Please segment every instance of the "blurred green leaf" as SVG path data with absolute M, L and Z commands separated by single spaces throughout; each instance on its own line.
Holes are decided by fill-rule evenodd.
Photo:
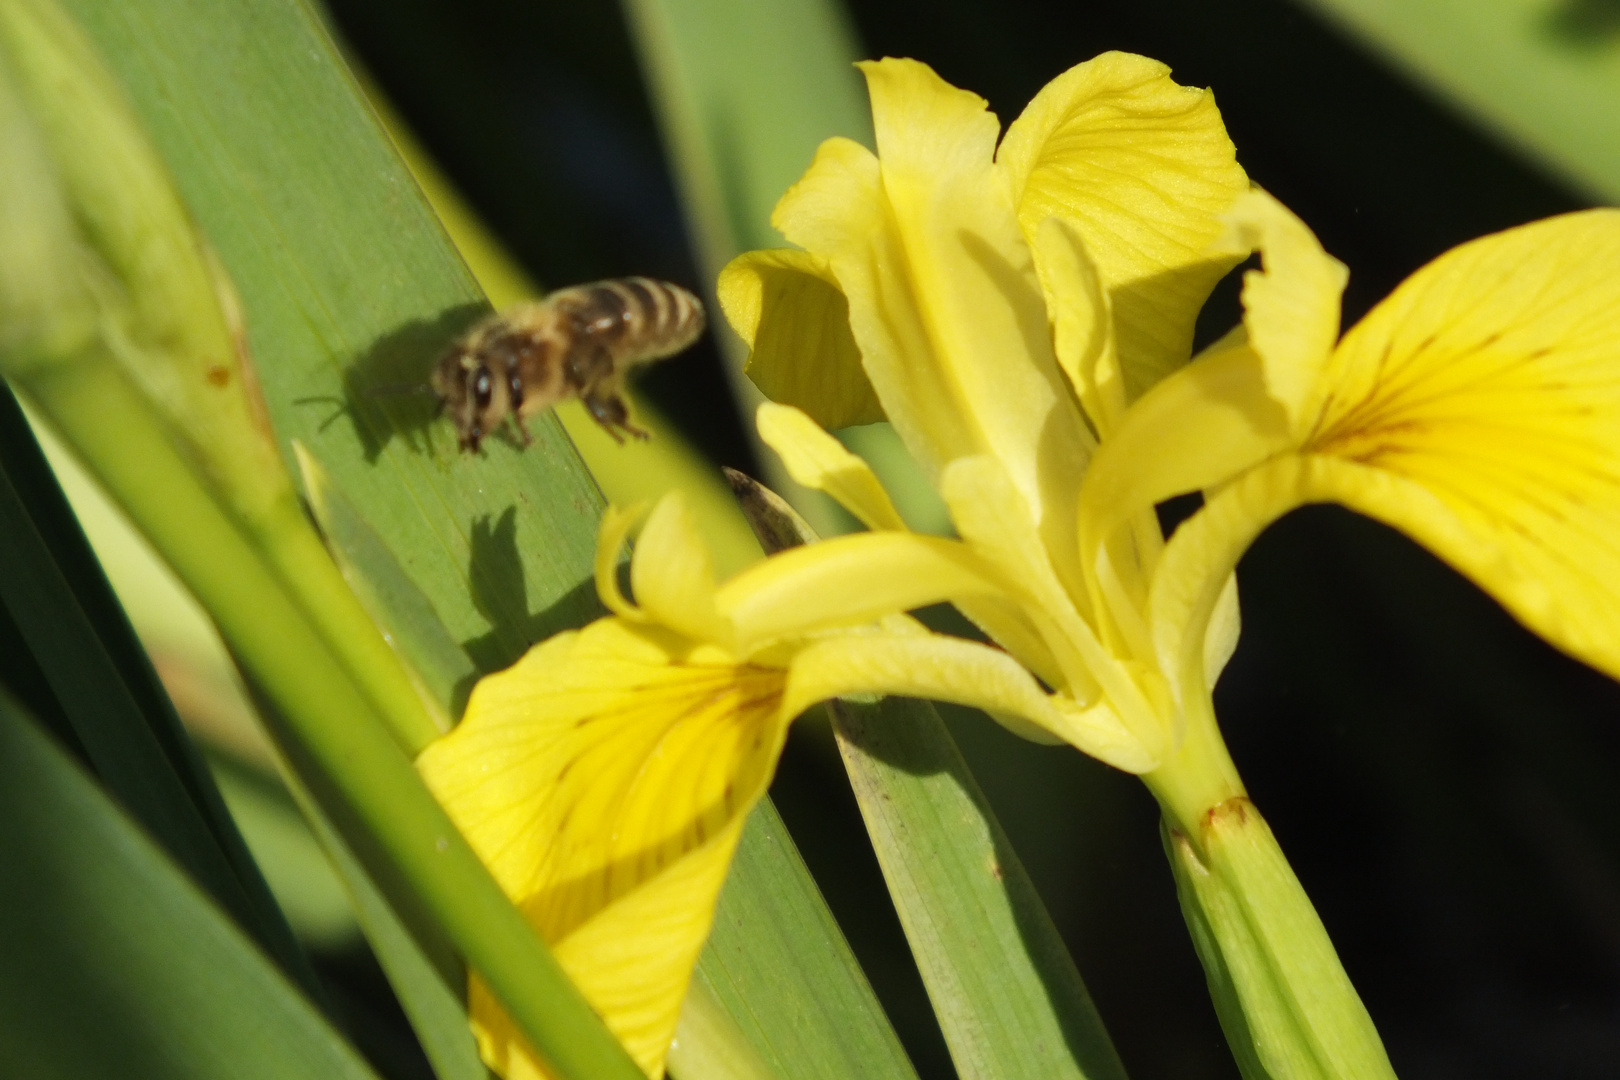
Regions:
M 129 812 L 289 973 L 313 993 L 317 982 L 222 801 L 213 780 L 191 744 L 10 391 L 0 385 L 0 601 L 22 639 L 0 662 L 0 675 L 25 658 L 33 663 L 86 761 Z
M 252 854 L 300 941 L 316 949 L 337 949 L 353 945 L 358 937 L 358 930 L 348 894 L 302 814 L 275 777 L 222 755 L 209 753 L 209 766 L 221 793 Z
M 1300 0 L 1389 57 L 1415 79 L 1433 88 L 1600 201 L 1620 203 L 1620 7 L 1611 0 L 1553 0 L 1538 4 L 1507 0 Z
M 0 1073 L 14 1077 L 94 1076 L 160 1080 L 277 1080 L 312 1077 L 366 1079 L 373 1073 L 276 969 L 10 700 L 0 695 L 0 866 L 6 867 L 0 907 Z

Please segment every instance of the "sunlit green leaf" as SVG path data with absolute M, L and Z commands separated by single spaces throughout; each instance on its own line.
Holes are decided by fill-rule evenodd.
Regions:
M 1620 39 L 1620 16 L 1610 0 L 1551 0 L 1541 5 L 1515 0 L 1299 0 L 1337 22 L 1385 54 L 1419 81 L 1436 89 L 1503 136 L 1603 202 L 1620 201 Z

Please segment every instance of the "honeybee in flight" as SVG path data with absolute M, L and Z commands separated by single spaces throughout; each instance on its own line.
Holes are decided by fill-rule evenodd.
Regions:
M 483 438 L 510 417 L 526 447 L 532 440 L 523 422 L 530 416 L 569 398 L 579 397 L 592 417 L 622 445 L 624 433 L 644 440 L 648 434 L 632 425 L 619 389 L 625 372 L 636 365 L 668 357 L 686 349 L 703 331 L 706 320 L 701 301 L 689 291 L 669 283 L 641 277 L 627 277 L 560 289 L 540 301 L 523 303 L 479 322 L 448 349 L 431 375 L 431 386 L 457 427 L 461 448 L 476 452 Z

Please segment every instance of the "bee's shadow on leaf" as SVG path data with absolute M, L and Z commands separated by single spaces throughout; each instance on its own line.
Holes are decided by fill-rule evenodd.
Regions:
M 579 626 L 603 613 L 592 578 L 587 577 L 557 597 L 541 611 L 530 612 L 524 568 L 517 543 L 516 507 L 508 507 L 496 520 L 484 515 L 473 520 L 470 532 L 469 584 L 475 609 L 491 624 L 489 632 L 461 643 L 477 670 L 455 688 L 453 707 L 458 716 L 478 678 L 511 665 L 532 646 L 561 631 Z
M 450 307 L 433 318 L 413 320 L 379 337 L 344 370 L 341 413 L 351 421 L 367 462 L 374 462 L 395 435 L 402 437 L 413 453 L 431 449 L 430 427 L 439 416 L 440 403 L 428 384 L 433 367 L 452 341 L 490 310 L 483 303 Z

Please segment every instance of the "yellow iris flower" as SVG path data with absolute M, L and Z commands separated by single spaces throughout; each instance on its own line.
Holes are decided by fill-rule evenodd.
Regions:
M 798 481 L 833 495 L 871 530 L 778 554 L 718 587 L 692 520 L 675 497 L 654 508 L 634 550 L 627 599 L 615 569 L 636 515 L 610 512 L 599 547 L 596 584 L 613 615 L 544 643 L 513 668 L 478 684 L 462 725 L 420 757 L 422 775 L 636 1060 L 656 1078 L 743 819 L 768 784 L 789 721 L 812 702 L 852 692 L 894 693 L 976 705 L 1023 734 L 1071 745 L 1144 778 L 1165 809 L 1185 906 L 1227 983 L 1247 1054 L 1277 1075 L 1390 1075 L 1378 1038 L 1222 745 L 1208 694 L 1238 635 L 1234 564 L 1255 534 L 1295 505 L 1335 500 L 1396 525 L 1445 556 L 1549 640 L 1614 675 L 1620 663 L 1620 213 L 1599 210 L 1538 223 L 1464 245 L 1421 270 L 1339 341 L 1339 299 L 1346 273 L 1284 207 L 1247 184 L 1209 93 L 1176 86 L 1160 63 L 1109 53 L 1054 79 L 1003 136 L 983 102 L 909 60 L 866 64 L 878 152 L 834 138 L 778 206 L 773 223 L 801 249 L 748 253 L 726 269 L 719 290 L 728 318 L 751 346 L 750 373 L 770 397 L 758 426 Z M 961 539 L 909 533 L 871 470 L 823 430 L 888 418 L 940 491 Z M 1189 365 L 1193 321 L 1215 280 L 1255 249 L 1265 268 L 1246 275 L 1244 325 Z M 485 1059 L 506 1077 L 545 1075 L 475 977 L 471 1009 Z M 929 633 L 904 612 L 940 600 L 959 606 L 1000 648 Z M 1154 504 L 1192 490 L 1207 503 L 1165 541 Z

